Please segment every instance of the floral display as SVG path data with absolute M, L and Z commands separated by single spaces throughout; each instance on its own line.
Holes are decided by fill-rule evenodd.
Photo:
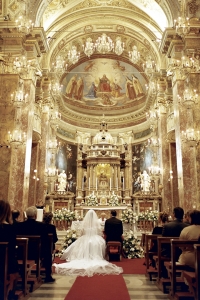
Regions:
M 122 222 L 127 223 L 133 224 L 134 219 L 136 215 L 133 211 L 132 209 L 127 209 L 123 211 L 122 214 Z
M 67 247 L 68 247 L 78 238 L 76 230 L 68 229 L 66 232 L 66 236 L 64 241 L 62 245 L 62 249 L 57 253 L 56 252 L 56 256 L 61 257 Z
M 98 200 L 97 196 L 93 193 L 91 194 L 87 197 L 87 205 L 90 206 L 98 206 Z
M 71 221 L 75 220 L 75 212 L 73 211 L 71 211 L 65 208 L 60 208 L 62 209 L 56 209 L 53 214 L 53 216 L 54 220 L 58 221 L 60 220 Z
M 108 203 L 110 206 L 119 206 L 119 200 L 117 195 L 113 193 L 110 197 Z
M 140 245 L 140 240 L 135 237 L 132 230 L 128 231 L 123 234 L 124 238 L 123 243 L 123 252 L 126 257 L 126 258 L 131 259 L 136 258 L 140 258 L 144 257 L 144 251 L 142 247 Z
M 147 211 L 139 213 L 139 214 L 136 218 L 137 221 L 157 221 L 158 219 L 158 211 L 147 210 Z

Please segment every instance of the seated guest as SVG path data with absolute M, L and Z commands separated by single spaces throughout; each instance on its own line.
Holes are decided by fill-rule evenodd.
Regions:
M 189 225 L 191 225 L 190 222 L 190 212 L 192 211 L 187 211 L 184 215 L 183 222 Z
M 15 291 L 17 280 L 19 276 L 18 271 L 18 263 L 16 257 L 16 237 L 14 229 L 12 225 L 11 226 L 12 222 L 11 210 L 10 205 L 8 201 L 0 200 L 0 242 L 8 242 L 8 268 L 7 266 L 8 274 L 9 285 L 8 288 L 8 299 L 13 299 L 14 295 L 15 295 Z M 3 294 L 2 279 L 1 277 L 0 279 L 0 299 L 5 299 Z M 5 262 L 3 262 L 1 260 L 0 264 Z M 2 268 L 1 264 L 0 268 Z
M 152 234 L 161 235 L 162 235 L 163 228 L 164 224 L 168 223 L 168 214 L 165 212 L 161 212 L 159 213 L 158 222 L 158 226 L 155 226 L 152 232 Z M 149 251 L 152 252 L 157 252 L 157 239 L 156 239 L 152 241 L 153 244 Z M 149 257 L 152 261 L 152 266 L 155 266 L 155 262 L 153 260 L 153 255 L 149 254 Z
M 123 226 L 122 221 L 117 218 L 116 219 L 117 212 L 114 210 L 112 210 L 111 213 L 111 218 L 107 219 L 105 222 L 105 226 L 104 231 L 106 238 L 106 242 L 113 241 L 120 241 L 122 244 L 123 236 L 122 238 L 123 232 Z
M 19 222 L 18 219 L 18 218 L 20 215 L 20 211 L 18 210 L 12 210 L 12 217 L 13 223 Z
M 48 233 L 52 233 L 53 235 L 53 250 L 55 250 L 55 244 L 58 240 L 57 233 L 56 234 L 56 229 L 55 225 L 51 224 L 53 216 L 54 215 L 50 212 L 45 212 L 43 216 L 43 222 L 45 225 Z
M 43 260 L 46 274 L 45 282 L 53 282 L 56 280 L 51 277 L 52 269 L 51 271 L 52 264 L 52 257 L 51 250 L 49 246 L 49 242 L 47 229 L 45 224 L 41 222 L 36 221 L 37 215 L 37 208 L 34 206 L 30 206 L 32 207 L 27 208 L 26 213 L 27 218 L 28 219 L 23 222 L 19 222 L 14 224 L 15 229 L 17 235 L 37 235 L 41 236 L 41 259 Z M 34 249 L 29 249 L 29 257 L 34 255 Z
M 189 226 L 188 226 L 182 230 L 180 235 L 180 239 L 193 240 L 198 240 L 200 235 L 200 211 L 196 210 L 192 210 L 194 211 L 190 211 L 190 215 L 189 220 L 191 225 Z M 193 246 L 182 249 L 182 253 L 179 258 L 179 263 L 187 265 L 193 268 L 195 267 L 195 254 Z

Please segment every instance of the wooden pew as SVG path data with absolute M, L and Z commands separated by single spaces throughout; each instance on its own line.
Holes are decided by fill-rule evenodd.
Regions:
M 158 252 L 157 256 L 154 256 L 155 261 L 157 261 L 158 274 L 157 281 L 157 285 L 160 290 L 164 292 L 162 293 L 168 293 L 167 289 L 165 288 L 169 287 L 171 283 L 169 278 L 161 278 L 162 274 L 162 266 L 164 266 L 164 262 L 166 261 L 170 261 L 171 259 L 172 258 L 168 257 L 162 255 L 162 250 L 165 246 L 163 245 L 171 245 L 171 239 L 179 239 L 179 237 L 175 238 L 176 237 L 159 237 L 157 238 L 158 248 Z
M 193 272 L 183 271 L 183 277 L 185 278 L 189 285 L 190 292 L 193 296 L 193 299 L 198 300 L 200 299 L 200 244 L 194 244 L 195 254 L 195 271 Z
M 158 274 L 158 270 L 156 268 L 150 267 L 149 261 L 150 261 L 149 255 L 151 254 L 152 258 L 154 256 L 152 255 L 157 255 L 157 252 L 153 252 L 149 251 L 151 249 L 154 240 L 157 240 L 157 237 L 161 235 L 149 234 L 145 236 L 145 254 L 146 270 L 146 276 L 149 276 L 150 281 L 152 281 L 152 276 Z
M 40 263 L 41 243 L 41 237 L 36 235 L 17 235 L 17 238 L 28 238 L 28 252 L 27 265 L 28 273 L 27 282 L 31 284 L 30 292 L 31 290 L 32 292 L 34 284 L 36 284 L 37 285 L 40 280 Z M 35 275 L 31 274 L 32 269 L 33 271 L 34 265 L 36 266 L 35 268 L 36 270 Z M 29 250 L 33 250 L 34 248 L 34 252 Z M 34 260 L 34 264 L 33 262 Z
M 0 242 L 0 283 L 1 287 L 0 292 L 0 297 L 4 297 L 1 299 L 6 300 L 7 300 L 7 288 L 8 284 L 7 275 L 8 257 L 8 242 Z
M 28 238 L 16 238 L 17 251 L 17 255 L 19 254 L 20 258 L 19 256 L 18 262 L 20 270 L 20 276 L 22 276 L 18 279 L 18 283 L 20 280 L 22 283 L 22 288 L 24 296 L 26 296 L 28 292 L 27 280 L 28 276 L 28 269 L 29 271 L 30 265 L 30 261 L 29 263 L 29 269 L 28 267 L 28 259 L 27 261 L 28 255 Z M 32 260 L 32 267 L 35 263 L 34 260 L 33 262 Z
M 183 278 L 177 278 L 177 271 L 181 272 L 181 274 L 183 270 L 187 271 L 191 271 L 193 269 L 188 266 L 177 263 L 177 256 L 176 258 L 177 249 L 186 247 L 190 246 L 194 247 L 192 246 L 199 241 L 195 240 L 191 240 L 175 239 L 177 240 L 172 239 L 171 242 L 171 271 L 169 270 L 171 274 L 170 278 L 171 282 L 170 298 L 173 299 L 179 299 L 179 297 L 184 297 L 189 300 L 192 296 L 190 292 L 178 292 L 176 293 L 177 286 L 179 285 L 182 287 L 182 291 L 184 287 L 185 286 Z

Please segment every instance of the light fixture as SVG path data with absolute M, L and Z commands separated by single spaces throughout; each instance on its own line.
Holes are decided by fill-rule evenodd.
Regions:
M 143 68 L 145 72 L 148 76 L 152 74 L 154 72 L 156 72 L 156 66 L 155 61 L 151 58 L 150 54 L 149 57 L 148 55 L 145 63 L 143 63 Z
M 121 55 L 123 53 L 124 49 L 124 44 L 121 40 L 121 37 L 117 37 L 116 39 L 115 48 L 114 46 L 114 51 L 117 55 Z
M 135 44 L 132 48 L 132 51 L 129 51 L 129 57 L 131 61 L 135 64 L 137 64 L 140 59 L 140 54 L 137 49 L 137 47 Z
M 156 165 L 153 165 L 149 167 L 149 174 L 152 175 L 156 176 L 160 175 L 161 169 L 160 167 Z
M 52 71 L 55 72 L 61 72 L 63 73 L 67 71 L 68 64 L 65 61 L 61 55 L 58 55 L 56 58 L 55 62 L 53 63 L 52 64 Z
M 152 138 L 148 139 L 148 147 L 152 148 L 156 148 L 160 147 L 160 139 L 156 137 L 150 137 Z
M 30 33 L 33 29 L 34 24 L 31 20 L 26 17 L 26 11 L 23 17 L 22 15 L 15 21 L 16 25 L 17 29 L 18 27 L 18 31 L 26 34 Z
M 76 64 L 78 61 L 80 57 L 80 52 L 77 52 L 77 47 L 73 45 L 69 51 L 68 52 L 68 59 L 71 64 Z
M 99 53 L 104 54 L 105 54 L 112 51 L 114 48 L 114 44 L 111 38 L 109 37 L 104 33 L 103 33 L 100 38 L 99 36 L 95 43 L 95 48 Z
M 178 97 L 177 95 L 179 103 L 182 104 L 186 105 L 188 107 L 194 106 L 193 105 L 198 103 L 199 99 L 199 95 L 198 95 L 196 90 L 192 90 L 189 88 L 188 88 L 183 91 L 183 95 L 182 96 L 178 95 Z
M 150 125 L 150 126 L 154 127 L 156 126 L 159 119 L 159 112 L 158 110 L 153 108 L 154 109 L 148 110 L 150 111 L 146 113 L 146 119 L 149 121 Z
M 60 113 L 54 109 L 51 109 L 50 112 L 50 116 L 49 114 L 51 126 L 57 126 L 58 124 L 58 120 L 62 119 L 61 118 L 61 113 Z
M 8 132 L 8 141 L 9 145 L 15 148 L 17 148 L 22 145 L 25 144 L 26 138 L 26 134 L 22 132 L 20 128 L 18 128 L 14 129 L 11 133 L 11 131 Z
M 91 38 L 90 37 L 86 39 L 86 43 L 84 47 L 84 45 L 82 45 L 84 53 L 90 58 L 90 56 L 94 53 L 95 49 L 95 47 L 94 43 L 93 43 Z
M 189 18 L 187 17 L 180 17 L 176 20 L 174 20 L 174 26 L 176 30 L 176 33 L 180 36 L 182 36 L 188 34 L 190 31 L 190 27 Z
M 187 142 L 190 147 L 193 147 L 198 145 L 200 140 L 200 132 L 196 130 L 195 130 L 192 128 L 188 129 L 186 131 L 182 131 L 182 137 L 183 141 Z

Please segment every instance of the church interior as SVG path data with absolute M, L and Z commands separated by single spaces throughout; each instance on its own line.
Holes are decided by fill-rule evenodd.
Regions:
M 89 209 L 94 209 L 99 217 L 103 211 L 108 219 L 112 207 L 117 210 L 118 217 L 122 218 L 123 210 L 131 209 L 135 217 L 148 211 L 165 211 L 171 216 L 174 207 L 180 206 L 186 211 L 200 208 L 200 105 L 199 101 L 200 75 L 200 0 L 22 0 L 0 0 L 0 195 L 0 199 L 7 199 L 13 209 L 19 209 L 22 217 L 27 207 L 35 205 L 40 209 L 51 212 L 64 208 L 74 212 L 76 220 L 81 220 Z M 155 292 L 151 299 L 167 299 L 162 293 L 157 296 Z M 62 295 L 56 298 L 52 295 L 47 296 L 53 299 L 63 299 Z M 133 296 L 130 291 L 131 299 L 137 299 Z M 135 277 L 130 277 L 126 280 L 130 281 Z M 150 285 L 145 289 L 151 291 Z M 31 298 L 39 298 L 33 294 Z

